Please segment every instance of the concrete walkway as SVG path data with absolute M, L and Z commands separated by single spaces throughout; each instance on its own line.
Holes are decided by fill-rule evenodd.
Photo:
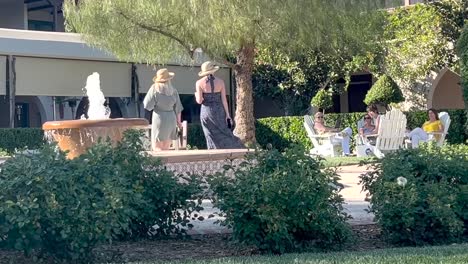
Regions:
M 347 213 L 351 215 L 353 218 L 349 220 L 349 223 L 353 225 L 363 225 L 372 224 L 375 222 L 373 220 L 374 216 L 366 211 L 365 210 L 369 208 L 369 202 L 365 201 L 366 196 L 366 192 L 362 192 L 362 187 L 359 183 L 359 176 L 366 171 L 366 167 L 361 167 L 354 165 L 350 166 L 341 167 L 339 171 L 341 178 L 340 184 L 341 182 L 344 186 L 344 189 L 340 192 L 343 196 L 345 200 L 345 204 L 344 207 Z
M 341 192 L 345 200 L 344 210 L 353 217 L 348 222 L 352 225 L 363 225 L 374 224 L 373 215 L 365 211 L 369 206 L 369 202 L 365 201 L 366 193 L 360 191 L 362 188 L 359 184 L 359 175 L 366 171 L 366 167 L 352 166 L 345 166 L 340 168 L 338 172 L 341 177 L 340 183 L 344 184 L 344 188 Z M 220 211 L 214 208 L 209 200 L 204 200 L 202 206 L 205 209 L 199 214 L 206 219 L 202 221 L 194 220 L 190 222 L 195 226 L 187 232 L 194 235 L 197 234 L 207 234 L 228 233 L 232 232 L 227 228 L 214 223 L 216 221 L 222 219 L 218 216 L 211 218 L 207 217 Z

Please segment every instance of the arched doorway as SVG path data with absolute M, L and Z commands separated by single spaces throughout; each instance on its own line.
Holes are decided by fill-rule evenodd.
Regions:
M 428 95 L 428 101 L 427 106 L 428 108 L 443 109 L 464 109 L 465 107 L 463 99 L 463 94 L 462 89 L 460 84 L 461 80 L 460 76 L 451 70 L 445 67 L 438 75 L 434 81 Z
M 46 120 L 46 115 L 45 110 L 41 102 L 38 97 L 34 96 L 15 96 L 15 127 L 41 127 L 44 120 Z
M 121 108 L 120 107 L 118 100 L 120 100 L 121 99 L 110 97 L 109 96 L 106 101 L 105 105 L 109 107 L 111 111 L 110 118 L 121 118 L 123 117 Z M 87 114 L 89 106 L 89 102 L 88 97 L 83 97 L 78 105 L 76 112 L 75 119 L 80 119 L 83 115 L 85 118 L 89 118 Z

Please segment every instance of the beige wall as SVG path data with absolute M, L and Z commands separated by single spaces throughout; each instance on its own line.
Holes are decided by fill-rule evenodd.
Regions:
M 429 100 L 429 107 L 440 109 L 465 109 L 463 98 L 462 89 L 459 83 L 461 82 L 460 76 L 449 70 L 444 73 L 438 82 L 434 88 L 432 98 L 428 98 Z
M 4 56 L 0 56 L 0 95 L 6 95 L 6 58 L 8 57 Z
M 157 70 L 161 68 L 168 68 L 168 70 L 174 72 L 175 76 L 172 82 L 175 89 L 177 89 L 180 94 L 194 94 L 195 90 L 195 82 L 199 79 L 198 72 L 200 71 L 200 67 L 181 66 L 174 66 L 170 65 L 164 66 L 153 66 L 138 64 L 137 67 L 137 73 L 139 81 L 140 87 L 140 93 L 146 93 L 154 82 L 152 80 Z M 227 68 L 222 68 L 215 74 L 224 80 L 227 94 L 230 94 L 230 70 Z
M 94 72 L 100 73 L 101 89 L 106 97 L 131 97 L 131 64 L 112 62 L 88 61 L 23 57 L 17 57 L 16 62 L 17 81 L 16 94 L 21 95 L 50 96 L 83 96 L 82 88 L 85 87 L 87 77 Z

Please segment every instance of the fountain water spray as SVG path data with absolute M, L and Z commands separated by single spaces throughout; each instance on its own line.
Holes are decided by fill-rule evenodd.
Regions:
M 108 119 L 110 115 L 110 108 L 104 105 L 106 100 L 102 91 L 100 87 L 100 77 L 99 73 L 95 72 L 87 77 L 86 85 L 84 89 L 86 90 L 86 95 L 89 101 L 89 106 L 87 114 L 88 114 L 88 120 Z M 84 119 L 82 115 L 81 119 Z
M 44 131 L 45 135 L 49 142 L 54 141 L 58 143 L 58 147 L 63 150 L 68 152 L 67 157 L 71 159 L 77 157 L 86 152 L 86 150 L 101 139 L 107 139 L 114 143 L 118 142 L 122 139 L 124 131 L 130 129 L 145 129 L 149 125 L 147 119 L 135 118 L 127 118 L 109 119 L 110 113 L 110 109 L 104 105 L 106 100 L 100 88 L 100 78 L 98 73 L 96 71 L 87 78 L 85 90 L 89 101 L 88 116 L 88 121 L 82 115 L 82 120 L 75 120 L 53 121 L 44 123 L 42 127 Z

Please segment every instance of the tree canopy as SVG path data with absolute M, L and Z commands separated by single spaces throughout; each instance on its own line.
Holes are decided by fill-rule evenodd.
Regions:
M 459 37 L 465 20 L 468 19 L 468 1 L 462 0 L 442 0 L 440 1 L 429 1 L 425 4 L 419 4 L 406 8 L 397 8 L 385 14 L 385 26 L 382 36 L 370 52 L 362 55 L 354 56 L 352 64 L 357 68 L 366 69 L 378 77 L 385 73 L 396 81 L 401 88 L 405 90 L 411 89 L 412 98 L 407 98 L 413 106 L 426 107 L 425 94 L 431 83 L 424 80 L 431 74 L 436 73 L 446 67 L 458 72 L 459 68 L 458 57 L 455 50 L 454 45 Z
M 379 7 L 383 1 L 367 0 L 350 1 L 342 0 L 298 0 L 291 2 L 280 0 L 176 0 L 172 1 L 158 0 L 104 0 L 100 1 L 82 0 L 77 4 L 72 0 L 66 0 L 64 6 L 67 30 L 83 33 L 86 42 L 105 48 L 120 59 L 134 62 L 155 63 L 163 63 L 174 60 L 178 56 L 188 60 L 196 48 L 200 48 L 213 59 L 224 62 L 240 49 L 245 42 L 263 43 L 271 47 L 287 50 L 297 49 L 301 50 L 305 47 L 339 46 L 341 42 L 359 42 L 363 35 L 373 35 L 373 31 L 367 32 L 373 25 L 369 20 L 363 21 L 364 14 L 368 20 L 372 18 L 369 13 L 360 13 Z
M 329 50 L 355 50 L 361 47 L 360 43 L 374 41 L 381 17 L 380 12 L 373 12 L 384 5 L 385 0 L 297 0 L 293 1 L 275 0 L 157 0 L 104 0 L 100 1 L 90 0 L 73 1 L 65 0 L 64 13 L 68 30 L 81 33 L 86 42 L 105 49 L 121 60 L 154 64 L 191 61 L 198 47 L 212 59 L 229 66 L 233 68 L 237 86 L 236 133 L 245 142 L 255 142 L 252 91 L 252 82 L 251 78 L 255 53 L 258 46 L 264 46 L 290 54 L 308 49 Z
M 338 81 L 345 79 L 350 82 L 350 78 L 346 78 L 359 69 L 355 68 L 351 63 L 354 56 L 367 52 L 372 49 L 373 43 L 361 43 L 360 49 L 355 51 L 330 50 L 330 49 L 322 51 L 318 50 L 314 50 L 304 51 L 300 54 L 290 55 L 269 49 L 259 49 L 257 54 L 253 77 L 254 91 L 254 95 L 259 98 L 266 97 L 272 98 L 275 103 L 283 110 L 286 115 L 304 115 L 310 108 L 310 102 L 313 96 L 321 89 L 326 89 L 333 93 L 341 93 L 347 85 L 338 85 Z
M 460 60 L 461 73 L 462 81 L 463 92 L 465 107 L 466 111 L 468 108 L 468 23 L 464 28 L 463 32 L 457 44 L 457 51 L 461 59 Z M 467 110 L 467 118 L 468 116 L 468 112 Z

